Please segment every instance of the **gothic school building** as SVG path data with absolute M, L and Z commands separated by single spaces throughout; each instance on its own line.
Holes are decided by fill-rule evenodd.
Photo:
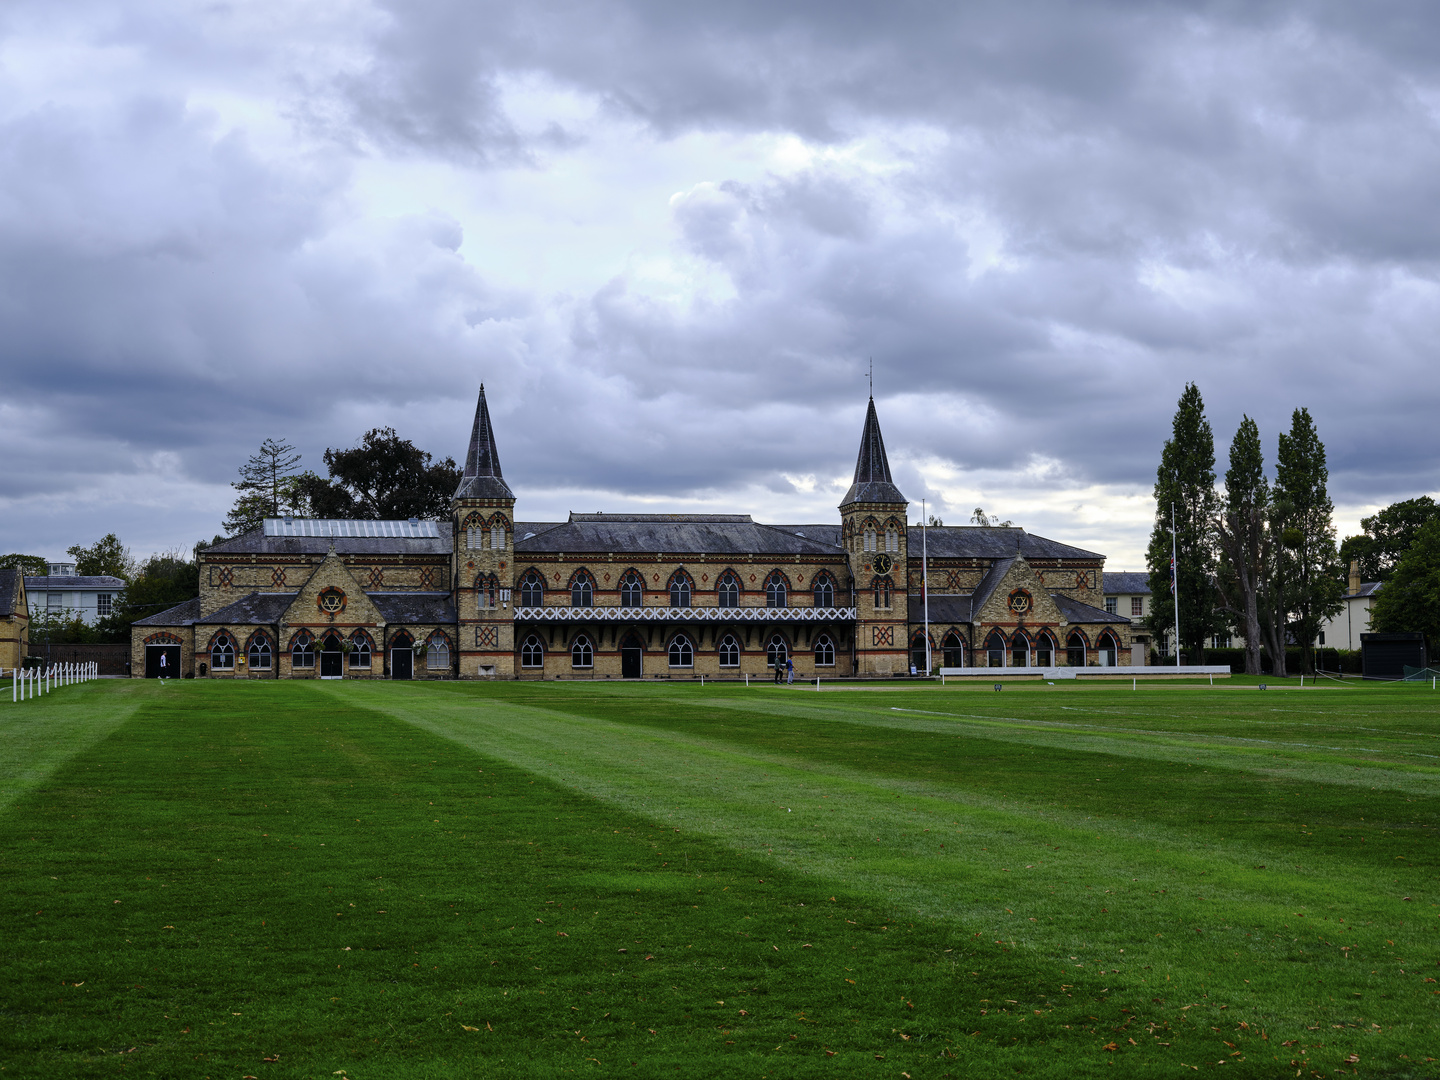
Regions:
M 133 624 L 132 670 L 135 674 L 227 678 L 669 679 L 766 677 L 777 661 L 793 660 L 797 677 L 892 677 L 927 665 L 922 590 L 927 585 L 933 667 L 1113 666 L 1130 660 L 1130 621 L 1103 610 L 1103 556 L 1010 528 L 942 527 L 927 529 L 927 571 L 923 571 L 919 529 L 907 527 L 907 501 L 893 482 L 873 400 L 869 403 L 852 485 L 839 506 L 839 524 L 765 525 L 745 515 L 572 514 L 563 523 L 515 520 L 515 496 L 503 478 L 482 386 L 463 474 L 449 520 L 371 521 L 280 518 L 200 553 L 200 597 Z

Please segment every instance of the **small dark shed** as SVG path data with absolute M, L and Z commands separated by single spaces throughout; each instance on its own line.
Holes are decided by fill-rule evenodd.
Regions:
M 1423 634 L 1418 632 L 1397 633 L 1361 633 L 1362 669 L 1365 678 L 1392 679 L 1403 679 L 1406 667 L 1424 669 L 1427 665 L 1426 643 Z

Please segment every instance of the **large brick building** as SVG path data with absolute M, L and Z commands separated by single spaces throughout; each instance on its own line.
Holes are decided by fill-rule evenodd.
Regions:
M 926 667 L 925 588 L 928 584 L 929 652 L 933 667 L 1115 665 L 1129 646 L 1130 620 L 1102 609 L 1104 557 L 1011 528 L 939 527 L 921 530 L 907 524 L 907 500 L 893 483 L 873 399 L 867 411 L 853 483 L 839 506 L 839 523 L 762 525 L 746 515 L 572 514 L 563 523 L 516 520 L 514 494 L 504 480 L 482 386 L 463 474 L 448 521 L 277 520 L 200 553 L 200 597 L 133 625 L 133 671 L 153 676 L 164 670 L 207 677 L 484 678 L 736 678 L 765 675 L 776 660 L 793 659 L 797 675 L 887 677 Z

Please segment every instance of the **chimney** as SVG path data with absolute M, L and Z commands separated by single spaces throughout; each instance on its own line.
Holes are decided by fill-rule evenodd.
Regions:
M 1348 592 L 1351 596 L 1360 594 L 1361 584 L 1361 580 L 1358 560 L 1352 560 L 1349 567 Z

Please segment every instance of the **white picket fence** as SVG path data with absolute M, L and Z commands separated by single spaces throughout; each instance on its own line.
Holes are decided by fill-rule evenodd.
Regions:
M 62 663 L 26 670 L 14 670 L 10 673 L 12 681 L 12 701 L 17 703 L 47 693 L 64 686 L 99 678 L 98 663 L 94 662 Z M 0 668 L 0 678 L 4 678 L 4 671 Z

